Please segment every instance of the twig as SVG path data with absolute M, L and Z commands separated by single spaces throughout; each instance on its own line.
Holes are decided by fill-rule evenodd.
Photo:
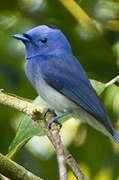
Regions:
M 80 168 L 75 160 L 72 156 L 68 151 L 69 150 L 65 150 L 65 159 L 67 163 L 69 166 L 70 168 L 72 165 L 72 170 L 75 175 L 77 179 L 78 180 L 87 180 L 87 179 Z
M 90 25 L 90 27 L 93 23 L 93 21 L 84 10 L 80 7 L 78 3 L 75 2 L 77 1 L 71 0 L 66 1 L 64 0 L 60 0 L 60 1 L 63 5 L 64 6 L 65 6 L 76 19 L 79 23 L 87 26 Z
M 72 171 L 74 175 L 77 179 L 78 180 L 87 180 L 87 179 L 82 171 L 73 157 L 68 150 L 64 149 L 64 154 L 65 160 L 68 166 L 69 166 Z M 41 126 L 47 136 L 55 148 L 55 144 L 53 140 L 53 137 L 50 131 L 47 131 L 46 127 L 45 129 L 44 126 L 41 122 Z
M 54 122 L 51 127 L 51 130 L 50 131 L 53 138 L 54 145 L 56 150 L 57 157 L 59 169 L 59 176 L 60 180 L 67 180 L 67 173 L 65 161 L 64 152 L 64 148 L 62 143 L 61 138 L 59 134 L 59 129 L 58 127 Z M 54 116 L 54 115 L 48 112 L 46 118 L 47 121 L 51 120 Z
M 36 176 L 27 170 L 23 167 L 19 165 L 5 156 L 1 154 L 0 155 L 0 173 L 9 178 L 13 180 L 44 180 L 42 179 L 41 178 Z
M 0 175 L 0 180 L 9 180 L 9 179 L 1 174 Z
M 106 87 L 111 86 L 109 85 L 116 84 L 118 87 L 119 85 L 118 81 L 119 79 L 119 75 L 117 76 L 107 83 L 106 82 Z
M 40 115 L 40 119 L 41 117 L 41 115 L 45 108 L 44 106 L 35 105 L 29 102 L 23 100 L 16 97 L 14 97 L 8 94 L 3 92 L 3 88 L 2 91 L 0 88 L 0 104 L 11 107 L 17 110 L 26 114 L 32 118 L 36 118 L 34 117 Z
M 45 107 L 44 106 L 36 105 L 33 104 L 20 99 L 15 97 L 9 96 L 11 95 L 6 94 L 2 91 L 0 91 L 0 104 L 1 104 L 11 107 L 20 111 L 26 114 L 32 118 L 30 119 L 32 119 L 38 123 L 38 125 L 40 125 L 43 130 L 48 137 L 50 141 L 51 141 L 55 148 L 55 146 L 56 146 L 54 142 L 54 137 L 53 137 L 54 135 L 45 127 L 47 126 L 45 122 L 44 121 L 40 121 L 42 116 L 41 116 L 45 109 Z M 86 178 L 84 179 L 82 175 L 83 174 L 78 166 L 76 162 L 73 158 L 69 153 L 69 152 L 65 150 L 65 156 L 66 162 L 69 166 L 71 170 L 72 170 L 74 174 L 77 178 L 78 180 L 80 177 L 80 180 L 86 180 Z M 75 162 L 76 163 L 71 163 L 71 162 Z
M 56 126 L 57 125 L 52 124 L 51 128 L 51 132 L 53 137 L 54 143 L 55 141 L 55 145 L 57 156 L 57 158 L 59 166 L 59 172 L 60 180 L 67 180 L 67 173 L 65 161 L 64 154 L 64 150 L 61 140 L 58 129 Z
M 69 11 L 78 22 L 80 24 L 86 28 L 92 30 L 93 32 L 94 34 L 94 32 L 98 33 L 102 33 L 102 29 L 100 25 L 97 21 L 93 19 L 89 16 L 88 15 L 75 0 L 60 0 L 60 1 L 65 8 Z

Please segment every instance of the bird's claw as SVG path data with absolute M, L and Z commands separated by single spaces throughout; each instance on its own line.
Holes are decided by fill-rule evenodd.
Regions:
M 51 108 L 49 108 L 45 109 L 45 111 L 43 113 L 42 117 L 45 121 L 46 115 L 49 111 L 50 112 L 54 114 L 55 117 L 56 115 L 55 110 Z
M 53 118 L 48 122 L 48 128 L 51 129 L 52 122 L 53 124 L 54 122 L 59 125 L 60 129 L 62 128 L 62 124 L 57 120 L 57 116 Z
M 55 117 L 50 120 L 49 120 L 48 124 L 48 128 L 51 129 L 51 126 L 53 122 L 57 123 L 60 127 L 61 129 L 62 125 L 59 121 L 58 122 L 57 116 L 54 109 L 50 108 L 47 108 L 44 112 L 42 116 L 43 119 L 45 120 L 47 113 L 49 112 L 53 114 L 54 114 Z
M 53 122 L 57 123 L 60 127 L 61 130 L 62 124 L 57 120 L 60 118 L 61 118 L 66 115 L 70 113 L 71 112 L 65 112 L 61 114 L 57 115 L 56 114 L 54 109 L 49 108 L 45 110 L 43 114 L 43 119 L 45 119 L 47 112 L 50 112 L 54 114 L 54 116 L 50 121 L 49 119 L 48 126 L 49 130 L 50 129 Z

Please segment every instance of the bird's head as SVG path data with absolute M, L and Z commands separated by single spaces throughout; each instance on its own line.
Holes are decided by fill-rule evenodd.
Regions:
M 22 41 L 25 45 L 26 49 L 26 58 L 28 58 L 42 54 L 43 55 L 54 54 L 65 53 L 71 53 L 71 49 L 70 45 L 68 41 L 64 35 L 61 31 L 61 30 L 54 26 L 42 25 L 40 25 L 30 30 L 23 34 L 16 34 L 12 36 L 17 39 Z

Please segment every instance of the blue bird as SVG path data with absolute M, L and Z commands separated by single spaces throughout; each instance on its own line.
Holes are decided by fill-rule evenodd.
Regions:
M 49 122 L 49 127 L 53 121 L 59 123 L 58 119 L 68 114 L 70 114 L 74 117 L 78 118 L 83 121 L 87 123 L 99 131 L 112 138 L 119 144 L 119 135 L 114 129 L 109 119 L 104 107 L 92 86 L 88 78 L 78 60 L 74 56 L 70 45 L 68 41 L 64 35 L 61 30 L 54 26 L 44 25 L 40 25 L 30 30 L 24 34 L 17 34 L 13 35 L 13 37 L 23 42 L 25 46 L 26 50 L 26 74 L 29 80 L 43 100 L 44 100 L 54 109 L 61 114 L 58 115 Z

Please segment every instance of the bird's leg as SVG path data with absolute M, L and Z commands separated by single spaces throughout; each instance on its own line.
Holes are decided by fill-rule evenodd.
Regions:
M 63 117 L 64 117 L 64 116 L 69 114 L 69 112 L 65 112 L 61 114 L 57 115 L 56 114 L 54 109 L 52 109 L 48 108 L 48 110 L 47 108 L 43 114 L 43 119 L 45 119 L 47 112 L 49 112 L 53 113 L 55 117 L 50 120 L 49 119 L 48 126 L 49 130 L 50 129 L 53 122 L 57 123 L 57 125 L 58 123 L 61 129 L 62 125 L 58 120 L 59 119 Z

